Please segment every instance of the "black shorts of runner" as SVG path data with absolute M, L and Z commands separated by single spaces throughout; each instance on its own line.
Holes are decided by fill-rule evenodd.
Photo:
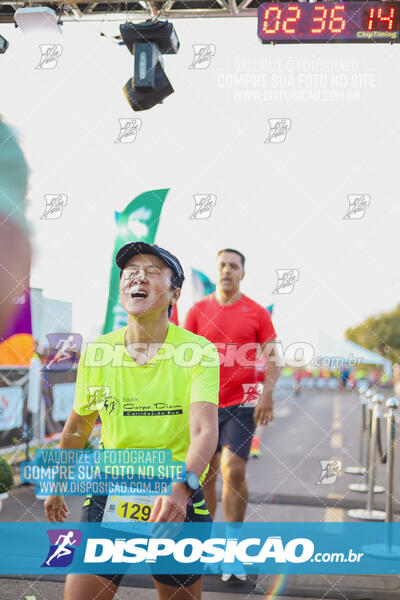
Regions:
M 188 497 L 185 522 L 198 522 L 211 523 L 212 521 L 205 502 L 203 490 L 199 488 Z M 101 522 L 103 517 L 104 510 L 107 499 L 107 496 L 98 496 L 87 497 L 82 508 L 81 522 Z M 172 587 L 186 587 L 192 585 L 203 576 L 200 574 L 191 575 L 185 574 L 154 574 L 151 576 L 159 582 Z M 119 587 L 124 574 L 99 574 L 99 576 L 105 578 Z
M 245 461 L 248 460 L 252 439 L 255 430 L 254 415 L 254 407 L 236 405 L 224 408 L 219 408 L 218 412 L 219 424 L 219 437 L 217 451 L 220 452 L 223 447 L 228 447 L 231 452 L 240 457 Z

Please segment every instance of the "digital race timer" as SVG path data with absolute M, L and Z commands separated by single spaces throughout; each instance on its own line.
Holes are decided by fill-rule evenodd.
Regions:
M 263 3 L 258 10 L 258 35 L 263 43 L 346 42 L 399 42 L 400 20 L 400 2 L 382 1 L 362 2 L 358 1 L 302 3 L 294 2 Z

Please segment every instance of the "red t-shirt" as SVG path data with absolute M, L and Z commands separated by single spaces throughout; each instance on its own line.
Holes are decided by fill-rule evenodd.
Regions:
M 215 293 L 212 293 L 190 308 L 186 316 L 184 327 L 193 333 L 203 336 L 217 346 L 221 362 L 220 373 L 219 407 L 231 406 L 239 404 L 244 400 L 244 389 L 243 384 L 255 384 L 255 368 L 254 361 L 256 354 L 255 345 L 275 339 L 276 335 L 269 312 L 260 305 L 243 294 L 238 301 L 229 305 L 220 305 L 215 298 Z M 246 351 L 243 344 L 249 344 Z

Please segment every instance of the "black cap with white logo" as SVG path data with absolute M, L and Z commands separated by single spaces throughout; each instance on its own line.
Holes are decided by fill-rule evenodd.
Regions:
M 116 265 L 122 270 L 130 258 L 139 254 L 149 254 L 157 256 L 164 261 L 174 274 L 173 283 L 176 288 L 181 288 L 185 278 L 182 266 L 178 259 L 168 251 L 156 245 L 143 242 L 136 242 L 132 241 L 121 247 L 116 256 Z

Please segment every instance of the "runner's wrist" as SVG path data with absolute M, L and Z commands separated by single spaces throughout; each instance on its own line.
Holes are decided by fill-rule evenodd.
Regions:
M 172 484 L 172 493 L 176 492 L 179 493 L 184 493 L 188 499 L 193 491 L 188 485 L 185 480 L 181 482 L 176 482 Z
M 273 401 L 267 398 L 260 398 L 258 404 L 258 406 L 261 406 L 267 408 L 273 408 Z
M 259 400 L 272 405 L 273 403 L 273 401 L 272 390 L 268 391 L 264 390 L 262 394 L 260 396 Z
M 264 383 L 264 387 L 261 394 L 261 397 L 271 397 L 272 399 L 273 390 L 274 392 L 274 387 L 269 385 L 265 385 Z

